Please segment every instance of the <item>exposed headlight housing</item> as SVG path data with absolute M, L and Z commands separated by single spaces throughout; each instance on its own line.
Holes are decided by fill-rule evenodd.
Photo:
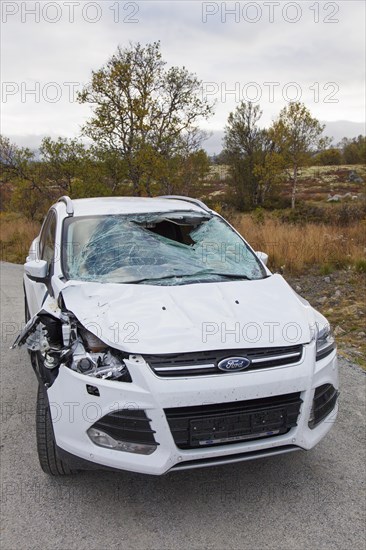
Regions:
M 97 337 L 83 327 L 79 327 L 79 337 L 75 345 L 71 365 L 72 369 L 82 374 L 101 379 L 116 380 L 126 382 L 133 382 L 124 360 L 126 356 L 122 351 L 111 348 Z
M 88 330 L 83 327 L 80 327 L 79 331 L 82 338 L 85 344 L 88 349 L 88 351 L 95 352 L 100 352 L 105 351 L 108 347 L 102 340 Z
M 316 362 L 324 358 L 330 354 L 336 347 L 335 340 L 329 323 L 321 328 L 318 325 L 318 330 L 316 340 Z
M 82 355 L 74 354 L 72 365 L 73 370 L 86 375 L 100 379 L 116 380 L 126 382 L 132 382 L 132 380 L 126 365 L 118 350 L 113 350 L 109 347 L 106 352 L 98 353 L 90 353 L 86 352 Z

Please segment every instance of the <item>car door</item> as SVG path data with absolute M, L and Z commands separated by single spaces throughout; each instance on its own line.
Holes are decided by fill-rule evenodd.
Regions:
M 57 220 L 56 212 L 51 208 L 42 227 L 38 245 L 35 252 L 36 259 L 47 261 L 48 267 L 48 275 L 52 276 L 53 270 L 53 263 L 55 255 L 55 243 Z M 24 283 L 29 313 L 31 317 L 36 314 L 41 308 L 48 290 L 46 285 L 43 283 L 32 281 L 25 273 L 24 278 Z

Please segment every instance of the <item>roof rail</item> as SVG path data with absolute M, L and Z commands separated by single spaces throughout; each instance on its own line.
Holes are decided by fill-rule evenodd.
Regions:
M 212 210 L 204 203 L 201 200 L 189 197 L 178 195 L 165 195 L 156 197 L 157 198 L 180 200 L 194 204 L 199 207 L 208 212 L 212 212 Z
M 57 202 L 63 202 L 66 206 L 66 211 L 68 215 L 69 216 L 73 216 L 74 212 L 73 204 L 71 199 L 70 197 L 65 195 L 60 198 L 59 198 Z

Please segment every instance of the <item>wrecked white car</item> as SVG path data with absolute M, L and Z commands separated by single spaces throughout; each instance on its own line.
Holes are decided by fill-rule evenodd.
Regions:
M 24 286 L 27 324 L 13 346 L 26 345 L 39 383 L 37 402 L 37 447 L 42 470 L 53 475 L 62 475 L 89 468 L 112 468 L 157 475 L 172 471 L 234 462 L 312 448 L 328 433 L 337 415 L 338 379 L 335 343 L 326 319 L 293 291 L 280 275 L 271 273 L 266 266 L 266 254 L 253 251 L 241 236 L 219 215 L 198 200 L 171 196 L 155 198 L 101 198 L 73 200 L 63 196 L 49 211 L 39 235 L 34 241 L 25 265 Z

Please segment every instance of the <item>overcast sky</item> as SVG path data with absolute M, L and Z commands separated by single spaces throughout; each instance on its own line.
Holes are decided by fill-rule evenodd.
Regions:
M 91 70 L 100 68 L 115 51 L 118 45 L 125 46 L 131 41 L 149 42 L 160 40 L 164 57 L 169 65 L 184 65 L 204 82 L 203 89 L 210 99 L 216 100 L 215 117 L 201 126 L 214 133 L 206 148 L 211 152 L 219 152 L 221 135 L 228 115 L 241 99 L 258 101 L 263 109 L 262 124 L 267 126 L 288 101 L 301 98 L 319 120 L 333 122 L 328 128 L 336 140 L 344 134 L 352 136 L 365 131 L 365 1 L 275 1 L 261 2 L 141 1 L 136 2 L 100 1 L 19 2 L 2 0 L 1 5 L 2 36 L 1 45 L 1 99 L 2 119 L 1 132 L 20 144 L 37 147 L 44 135 L 74 137 L 80 133 L 80 127 L 90 114 L 89 107 L 75 102 L 75 93 L 90 79 Z

